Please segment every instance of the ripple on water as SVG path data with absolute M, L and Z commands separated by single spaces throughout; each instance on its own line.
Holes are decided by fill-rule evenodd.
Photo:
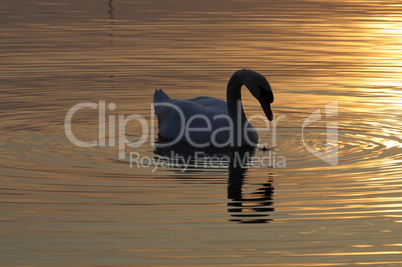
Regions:
M 40 171 L 41 173 L 66 172 L 67 167 L 71 172 L 91 169 L 98 169 L 106 173 L 111 174 L 122 168 L 129 167 L 129 155 L 131 151 L 139 156 L 143 163 L 151 167 L 155 164 L 161 164 L 163 161 L 155 161 L 162 157 L 167 158 L 171 155 L 193 155 L 191 149 L 181 147 L 165 151 L 156 149 L 149 137 L 145 144 L 136 148 L 125 147 L 125 151 L 119 150 L 117 139 L 114 146 L 83 148 L 75 146 L 67 138 L 64 132 L 46 134 L 35 131 L 20 131 L 3 135 L 2 150 L 11 152 L 1 155 L 3 167 L 11 173 L 30 171 Z M 401 131 L 395 126 L 377 122 L 373 123 L 361 120 L 358 124 L 353 121 L 339 121 L 339 126 L 335 142 L 331 145 L 337 146 L 337 153 L 332 156 L 338 156 L 337 169 L 348 169 L 353 173 L 370 169 L 371 161 L 376 161 L 376 171 L 380 166 L 383 170 L 395 171 L 394 167 L 402 160 L 402 139 L 397 134 Z M 320 156 L 327 150 L 328 127 L 316 125 L 306 127 L 303 134 L 301 127 L 294 126 L 300 120 L 291 118 L 284 126 L 280 125 L 268 138 L 262 138 L 261 142 L 272 148 L 268 152 L 261 148 L 254 152 L 256 157 L 284 158 L 286 162 L 285 168 L 313 168 L 329 166 Z M 97 137 L 97 128 L 86 128 L 76 135 Z M 205 152 L 220 156 L 228 155 L 226 150 Z M 191 161 L 193 171 L 196 164 L 199 168 L 207 168 L 212 166 Z M 150 173 L 145 167 L 137 171 L 144 174 Z M 132 135 L 138 130 L 134 128 L 127 132 Z M 119 155 L 123 155 L 125 159 L 119 159 Z M 127 138 L 132 139 L 133 135 Z
M 365 121 L 366 114 L 361 114 L 361 120 L 355 118 L 352 120 L 344 116 L 339 116 L 338 126 L 336 132 L 328 133 L 328 128 L 324 125 L 316 125 L 305 127 L 303 135 L 301 127 L 295 127 L 291 125 L 279 126 L 276 131 L 276 155 L 283 155 L 286 159 L 287 167 L 310 168 L 314 168 L 330 166 L 325 160 L 324 153 L 329 150 L 327 146 L 336 148 L 335 152 L 329 156 L 337 157 L 335 171 L 343 170 L 348 171 L 352 174 L 356 174 L 369 171 L 379 171 L 379 168 L 384 167 L 390 164 L 397 168 L 397 163 L 402 161 L 402 146 L 401 131 L 398 127 L 385 123 Z

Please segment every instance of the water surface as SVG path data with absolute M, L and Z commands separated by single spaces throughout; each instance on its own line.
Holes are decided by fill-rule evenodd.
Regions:
M 401 238 L 402 208 L 402 173 L 401 50 L 402 18 L 398 1 L 247 1 L 205 1 L 198 3 L 183 1 L 43 1 L 1 2 L 0 30 L 1 74 L 0 168 L 2 180 L 0 232 L 1 238 L 0 265 L 37 265 L 231 266 L 400 266 L 402 262 Z M 119 159 L 118 134 L 112 139 L 107 131 L 104 147 L 78 148 L 67 139 L 64 127 L 65 116 L 71 107 L 82 102 L 115 104 L 115 110 L 107 110 L 107 123 L 111 116 L 138 114 L 150 121 L 152 96 L 155 88 L 162 88 L 173 97 L 186 98 L 207 95 L 224 99 L 226 84 L 232 73 L 241 68 L 254 69 L 267 77 L 275 94 L 273 109 L 276 116 L 284 115 L 277 125 L 275 139 L 271 132 L 261 136 L 261 143 L 267 142 L 271 150 L 255 150 L 250 154 L 260 158 L 272 155 L 285 158 L 286 167 L 280 168 L 272 162 L 263 168 L 213 168 L 200 164 L 184 170 L 180 166 L 130 165 L 129 152 L 135 152 L 147 161 L 167 152 L 154 150 L 155 135 L 150 134 L 144 146 L 124 150 L 125 159 Z M 99 141 L 98 110 L 85 108 L 76 112 L 72 125 L 74 133 L 81 141 Z M 316 157 L 306 148 L 305 143 L 317 151 L 326 151 L 327 123 L 338 123 L 338 164 L 334 166 Z M 245 89 L 243 99 L 248 116 L 262 113 L 258 104 Z M 132 122 L 127 125 L 127 136 L 133 141 L 141 135 L 140 123 Z M 302 123 L 317 109 L 321 110 L 322 120 L 307 125 L 302 139 Z M 338 100 L 338 116 L 325 118 L 325 105 Z

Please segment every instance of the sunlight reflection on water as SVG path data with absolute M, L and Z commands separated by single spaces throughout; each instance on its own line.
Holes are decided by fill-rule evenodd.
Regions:
M 402 264 L 400 248 L 402 206 L 400 177 L 402 173 L 401 90 L 401 27 L 400 4 L 394 1 L 283 1 L 210 1 L 196 2 L 174 1 L 65 1 L 20 2 L 1 2 L 0 50 L 2 54 L 0 107 L 2 134 L 0 138 L 2 185 L 0 192 L 2 215 L 0 264 L 21 265 L 101 264 L 150 266 L 155 265 L 184 265 L 217 266 L 398 266 Z M 125 149 L 126 159 L 120 159 L 118 146 L 80 148 L 69 142 L 64 131 L 64 118 L 68 110 L 77 103 L 106 101 L 117 105 L 108 115 L 138 114 L 150 121 L 152 96 L 155 88 L 162 88 L 174 98 L 191 98 L 202 94 L 224 99 L 226 84 L 231 74 L 240 68 L 251 68 L 265 75 L 273 88 L 275 99 L 272 107 L 276 116 L 285 115 L 276 128 L 276 146 L 270 133 L 261 135 L 261 142 L 271 144 L 270 151 L 256 150 L 251 154 L 261 157 L 273 153 L 286 159 L 286 168 L 246 168 L 242 167 L 206 168 L 202 164 L 185 170 L 179 166 L 130 166 L 129 152 L 136 152 L 150 160 L 167 153 L 154 148 L 155 136 L 150 135 L 144 146 Z M 305 143 L 320 151 L 326 149 L 327 123 L 337 121 L 339 128 L 339 165 L 331 166 L 309 152 L 301 139 L 303 123 L 310 114 L 334 100 L 339 100 L 339 115 L 334 119 L 323 119 L 305 128 Z M 85 109 L 74 116 L 73 132 L 79 138 L 87 141 L 98 140 L 98 111 Z M 248 93 L 244 92 L 243 100 L 248 116 L 260 113 L 260 107 Z M 142 130 L 135 122 L 127 125 L 127 134 L 134 140 Z

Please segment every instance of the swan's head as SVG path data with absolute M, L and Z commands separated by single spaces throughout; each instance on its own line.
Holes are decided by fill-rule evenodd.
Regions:
M 251 93 L 259 102 L 265 114 L 271 122 L 274 118 L 270 105 L 274 100 L 273 92 L 266 78 L 262 75 L 256 72 L 251 70 L 244 69 L 239 71 L 241 76 L 242 76 L 244 85 L 248 88 Z

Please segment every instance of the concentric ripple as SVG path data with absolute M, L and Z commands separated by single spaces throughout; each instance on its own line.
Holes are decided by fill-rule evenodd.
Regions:
M 287 167 L 304 167 L 302 168 L 325 166 L 331 165 L 324 156 L 329 149 L 337 149 L 329 156 L 336 158 L 332 163 L 337 166 L 337 169 L 344 168 L 355 168 L 354 172 L 358 172 L 357 168 L 378 167 L 384 164 L 395 164 L 402 161 L 402 146 L 401 131 L 397 126 L 384 123 L 366 121 L 362 119 L 339 116 L 336 132 L 328 128 L 325 124 L 308 126 L 303 129 L 294 125 L 303 119 L 297 118 L 291 118 L 289 124 L 277 128 L 277 146 L 275 150 L 276 155 L 281 155 L 285 157 L 287 161 Z M 367 117 L 369 114 L 360 114 L 361 118 Z M 376 161 L 376 166 L 372 165 L 372 161 Z

